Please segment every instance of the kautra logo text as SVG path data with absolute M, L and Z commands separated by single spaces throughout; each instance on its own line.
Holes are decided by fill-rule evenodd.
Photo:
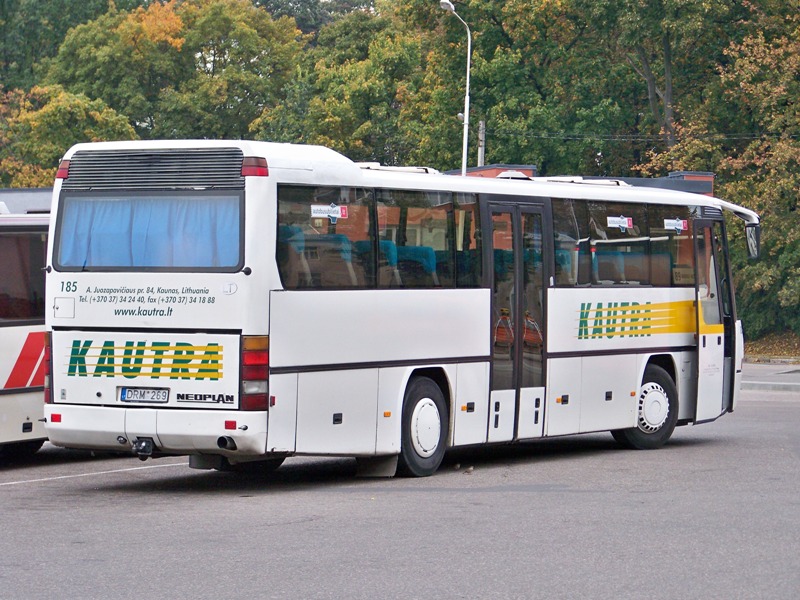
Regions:
M 109 377 L 120 376 L 133 379 L 139 377 L 200 380 L 215 380 L 222 378 L 223 356 L 223 345 L 216 343 L 198 345 L 182 342 L 169 342 L 125 341 L 122 346 L 116 341 L 72 340 L 67 372 L 68 376 L 87 377 Z
M 581 303 L 578 332 L 578 339 L 592 339 L 604 337 L 634 337 L 650 335 L 650 325 L 644 321 L 640 322 L 640 318 L 650 311 L 643 310 L 638 302 L 614 302 L 600 303 Z
M 607 338 L 648 337 L 654 334 L 681 334 L 694 332 L 696 325 L 692 301 L 680 301 L 663 303 L 615 302 L 581 303 L 578 321 L 578 339 L 585 340 Z

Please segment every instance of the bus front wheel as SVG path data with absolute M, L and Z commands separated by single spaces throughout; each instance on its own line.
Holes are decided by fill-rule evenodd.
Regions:
M 426 377 L 415 377 L 408 384 L 403 401 L 401 450 L 398 467 L 399 473 L 408 476 L 422 477 L 432 475 L 439 467 L 444 457 L 449 420 L 444 397 L 440 388 L 434 381 Z
M 636 449 L 657 449 L 664 445 L 671 436 L 677 423 L 678 415 L 678 396 L 675 384 L 669 374 L 661 367 L 654 365 L 647 365 L 638 395 L 637 412 L 637 426 L 632 428 L 612 431 L 612 435 L 616 441 L 626 447 Z

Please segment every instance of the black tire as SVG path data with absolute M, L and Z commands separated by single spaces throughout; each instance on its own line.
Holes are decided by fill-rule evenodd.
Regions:
M 403 403 L 401 449 L 398 466 L 398 471 L 401 475 L 419 477 L 429 476 L 436 472 L 442 461 L 445 453 L 449 423 L 448 412 L 442 391 L 434 381 L 426 377 L 414 377 L 409 383 L 406 389 Z
M 661 367 L 654 365 L 647 365 L 639 392 L 637 406 L 637 426 L 633 428 L 611 431 L 612 435 L 617 442 L 626 447 L 634 449 L 656 449 L 662 447 L 672 435 L 678 419 L 678 394 L 674 382 L 668 373 Z
M 35 454 L 43 445 L 45 440 L 36 440 L 12 443 L 0 446 L 0 457 L 12 459 L 20 459 L 29 457 Z
M 221 465 L 215 469 L 223 472 L 231 472 L 254 475 L 261 475 L 271 473 L 278 469 L 283 463 L 286 457 L 282 456 L 281 457 L 271 458 L 263 460 L 236 463 L 232 463 L 224 456 Z

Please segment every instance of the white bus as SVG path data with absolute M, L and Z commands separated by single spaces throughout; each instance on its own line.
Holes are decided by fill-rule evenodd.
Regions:
M 0 201 L 0 384 L 0 458 L 21 457 L 36 453 L 47 438 L 43 422 L 43 394 L 45 375 L 44 351 L 45 283 L 44 269 L 49 219 L 47 214 L 12 213 L 5 201 Z
M 665 443 L 676 426 L 713 420 L 734 408 L 739 388 L 743 343 L 731 285 L 723 212 L 731 211 L 744 219 L 755 251 L 759 222 L 755 213 L 712 197 L 620 185 L 456 177 L 420 169 L 397 169 L 358 164 L 323 147 L 240 141 L 152 141 L 77 145 L 65 154 L 55 186 L 47 275 L 47 322 L 52 350 L 45 412 L 50 442 L 67 447 L 131 451 L 142 458 L 189 454 L 192 468 L 271 468 L 293 455 L 354 456 L 363 474 L 424 476 L 434 473 L 448 448 L 609 430 L 626 446 L 652 449 Z

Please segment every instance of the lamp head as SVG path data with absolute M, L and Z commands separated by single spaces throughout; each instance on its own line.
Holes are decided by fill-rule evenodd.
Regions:
M 452 13 L 455 13 L 455 8 L 453 4 L 450 0 L 440 0 L 440 7 L 445 10 Z

